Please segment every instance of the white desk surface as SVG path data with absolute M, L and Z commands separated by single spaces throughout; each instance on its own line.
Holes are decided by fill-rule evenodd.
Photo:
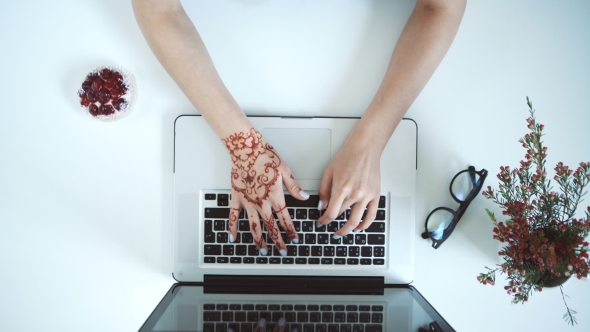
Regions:
M 135 22 L 129 0 L 62 0 L 58 1 L 1 1 L 0 6 L 0 226 L 0 331 L 133 331 L 138 329 L 171 285 L 172 256 L 173 120 L 182 113 L 197 113 L 151 54 Z M 587 99 L 590 85 L 590 3 L 586 1 L 501 1 L 469 1 L 462 25 L 451 50 L 407 115 L 419 124 L 419 155 L 417 239 L 425 216 L 436 206 L 457 207 L 447 192 L 451 176 L 470 165 L 491 171 L 486 184 L 497 186 L 495 176 L 500 165 L 516 166 L 525 153 L 516 141 L 527 132 L 525 96 L 531 96 L 540 122 L 545 124 L 549 172 L 558 161 L 574 166 L 590 159 L 590 104 Z M 309 1 L 225 0 L 212 2 L 198 1 L 185 5 L 208 46 L 221 75 L 238 102 L 250 114 L 318 115 L 323 114 L 361 115 L 377 88 L 396 40 L 413 5 L 412 1 Z M 559 290 L 534 294 L 526 305 L 512 305 L 499 277 L 496 287 L 482 286 L 474 279 L 484 268 L 500 262 L 485 208 L 498 209 L 480 196 L 472 204 L 452 236 L 438 251 L 431 248 L 430 241 L 416 241 L 416 287 L 457 331 L 559 331 L 571 329 L 560 318 L 565 311 Z M 133 115 L 113 123 L 102 123 L 85 116 L 77 105 L 76 91 L 88 71 L 100 65 L 119 65 L 136 74 L 140 95 Z M 578 312 L 578 331 L 590 331 L 590 283 L 574 280 L 565 286 L 569 305 Z

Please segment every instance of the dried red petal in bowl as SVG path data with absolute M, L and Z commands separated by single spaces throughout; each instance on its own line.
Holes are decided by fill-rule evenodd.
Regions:
M 80 99 L 80 104 L 90 115 L 99 120 L 108 121 L 115 120 L 131 112 L 136 93 L 136 86 L 132 75 L 122 69 L 111 67 L 100 67 L 90 72 L 85 78 L 78 92 L 78 96 Z

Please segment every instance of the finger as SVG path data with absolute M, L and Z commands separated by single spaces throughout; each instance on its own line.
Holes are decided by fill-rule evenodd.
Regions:
M 266 332 L 266 319 L 264 318 L 260 318 L 259 322 L 256 326 L 254 330 L 254 332 Z
M 338 216 L 342 213 L 341 211 L 343 203 L 345 197 L 343 193 L 339 196 L 331 196 L 330 202 L 322 216 L 318 219 L 317 224 L 327 224 L 332 221 Z
M 240 212 L 241 208 L 241 205 L 238 199 L 235 196 L 237 195 L 232 195 L 232 199 L 231 203 L 229 219 L 229 230 L 228 228 L 229 236 L 229 243 L 233 243 L 237 237 L 237 226 Z
M 320 185 L 319 192 L 319 199 L 318 210 L 322 210 L 327 207 L 329 202 L 331 198 L 332 176 L 332 171 L 329 165 L 324 172 Z
M 344 236 L 348 234 L 358 226 L 361 222 L 362 216 L 365 210 L 365 208 L 368 202 L 357 202 L 352 206 L 350 215 L 347 222 L 336 232 L 335 231 L 334 235 L 339 236 Z
M 368 228 L 372 223 L 375 219 L 377 213 L 379 202 L 379 197 L 378 197 L 369 202 L 369 203 L 367 207 L 366 213 L 360 224 L 355 230 L 364 230 Z
M 309 199 L 310 195 L 306 192 L 302 190 L 298 183 L 296 182 L 294 177 L 288 168 L 283 172 L 283 182 L 289 193 L 294 197 L 299 200 L 305 200 Z
M 285 330 L 286 326 L 286 319 L 283 317 L 281 317 L 278 322 L 273 331 L 274 332 L 282 332 Z
M 279 203 L 273 207 L 279 219 L 281 226 L 293 243 L 298 244 L 299 242 L 299 238 L 297 233 L 295 229 L 291 218 L 287 210 L 285 203 L 283 202 L 282 207 Z
M 272 240 L 282 256 L 286 256 L 287 254 L 286 246 L 281 236 L 279 227 L 275 220 L 270 207 L 265 204 L 264 207 L 263 212 L 261 213 L 268 235 Z
M 261 255 L 266 256 L 268 252 L 268 248 L 266 243 L 262 236 L 262 228 L 260 222 L 258 211 L 252 206 L 247 206 L 247 210 L 250 227 L 251 232 L 255 243 L 259 250 Z

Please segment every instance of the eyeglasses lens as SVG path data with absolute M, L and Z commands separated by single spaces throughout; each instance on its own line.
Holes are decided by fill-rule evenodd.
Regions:
M 474 188 L 474 183 L 479 183 L 479 175 L 474 172 L 465 171 L 459 174 L 454 180 L 451 187 L 452 194 L 456 197 L 455 198 L 461 201 L 465 201 Z
M 440 209 L 442 210 L 437 210 L 432 213 L 428 219 L 427 226 L 428 232 L 430 232 L 435 240 L 439 240 L 442 239 L 445 228 L 446 230 L 450 226 L 453 220 L 454 216 L 450 211 Z

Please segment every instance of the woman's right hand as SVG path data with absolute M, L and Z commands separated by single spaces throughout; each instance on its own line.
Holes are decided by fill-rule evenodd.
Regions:
M 305 200 L 309 198 L 308 194 L 300 188 L 287 165 L 272 146 L 265 141 L 262 136 L 254 127 L 245 132 L 237 132 L 222 140 L 229 152 L 232 160 L 231 178 L 232 196 L 230 207 L 229 225 L 230 243 L 237 239 L 237 226 L 240 212 L 243 208 L 247 211 L 251 232 L 255 243 L 262 255 L 266 255 L 269 249 L 266 242 L 262 237 L 261 218 L 266 228 L 267 232 L 282 256 L 287 256 L 287 249 L 278 226 L 272 212 L 274 210 L 280 221 L 282 227 L 292 242 L 298 243 L 299 239 L 290 216 L 286 208 L 283 190 L 283 183 L 294 199 Z

